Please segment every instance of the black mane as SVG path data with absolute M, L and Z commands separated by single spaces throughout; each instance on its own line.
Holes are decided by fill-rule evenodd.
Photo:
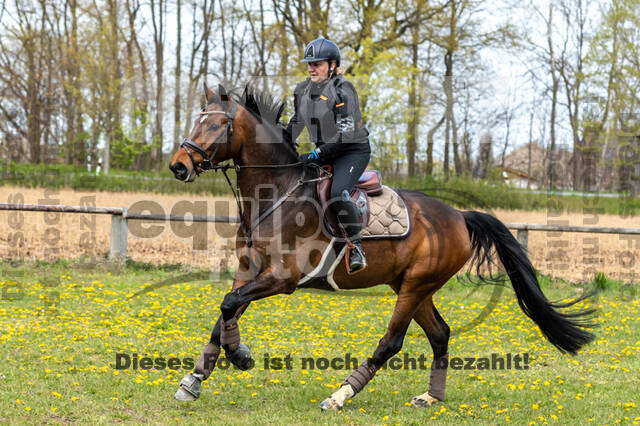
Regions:
M 233 98 L 253 115 L 259 123 L 263 124 L 273 135 L 277 140 L 282 142 L 291 149 L 293 153 L 297 153 L 297 143 L 286 138 L 283 138 L 283 125 L 280 120 L 285 107 L 285 103 L 276 97 L 268 93 L 255 88 L 247 84 L 242 94 L 238 95 L 236 90 L 232 91 Z

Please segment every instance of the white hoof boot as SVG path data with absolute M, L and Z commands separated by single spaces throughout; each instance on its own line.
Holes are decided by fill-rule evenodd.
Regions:
M 341 410 L 345 401 L 350 398 L 355 394 L 351 385 L 347 384 L 342 386 L 339 390 L 333 393 L 330 397 L 326 399 L 319 405 L 322 410 Z
M 427 393 L 426 393 L 419 396 L 414 397 L 411 402 L 411 405 L 417 408 L 421 408 L 428 407 L 436 403 L 441 402 L 440 400 L 434 397 L 433 397 Z
M 320 403 L 320 408 L 324 411 L 333 410 L 335 411 L 340 410 L 344 407 L 342 405 L 338 404 L 338 402 L 331 397 L 329 397 Z
M 188 374 L 180 381 L 180 387 L 174 396 L 174 399 L 187 402 L 196 400 L 200 396 L 201 386 L 201 380 L 193 374 Z
M 193 395 L 186 391 L 181 387 L 180 387 L 176 393 L 174 395 L 174 399 L 178 400 L 179 401 L 186 402 L 195 401 L 197 398 Z

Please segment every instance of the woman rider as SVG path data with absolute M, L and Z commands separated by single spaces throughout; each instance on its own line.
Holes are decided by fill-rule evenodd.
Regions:
M 317 147 L 309 153 L 300 155 L 299 162 L 308 163 L 329 164 L 333 166 L 333 178 L 330 195 L 332 207 L 349 240 L 354 244 L 349 256 L 349 267 L 352 272 L 363 270 L 367 265 L 360 239 L 360 226 L 357 219 L 357 208 L 348 195 L 365 169 L 370 159 L 370 147 L 367 130 L 362 121 L 358 98 L 355 88 L 345 77 L 336 73 L 336 69 L 340 66 L 340 52 L 336 44 L 324 38 L 319 38 L 306 45 L 302 62 L 307 63 L 309 76 L 305 81 L 299 83 L 294 90 L 294 102 L 295 112 L 289 123 L 284 136 L 295 141 L 306 125 L 311 140 Z

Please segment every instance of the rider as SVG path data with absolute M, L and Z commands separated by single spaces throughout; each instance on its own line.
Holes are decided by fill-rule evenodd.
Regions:
M 313 151 L 299 156 L 299 161 L 305 163 L 329 164 L 333 166 L 333 179 L 331 189 L 331 205 L 348 238 L 353 245 L 349 257 L 349 267 L 352 272 L 363 270 L 367 265 L 365 254 L 360 241 L 360 226 L 357 219 L 357 206 L 349 199 L 349 192 L 354 186 L 365 169 L 370 159 L 370 147 L 367 129 L 363 123 L 357 94 L 354 85 L 336 71 L 340 64 L 340 52 L 336 44 L 324 38 L 319 38 L 306 45 L 302 62 L 307 63 L 309 76 L 305 81 L 298 83 L 294 91 L 294 102 L 295 112 L 285 131 L 285 137 L 295 141 L 306 125 L 311 141 L 317 146 Z

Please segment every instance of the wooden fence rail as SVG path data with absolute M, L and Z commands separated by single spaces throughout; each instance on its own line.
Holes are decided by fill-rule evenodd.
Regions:
M 130 213 L 126 207 L 101 207 L 56 205 L 22 204 L 0 203 L 0 210 L 29 211 L 92 214 L 111 214 L 110 259 L 122 261 L 127 257 L 128 220 L 177 221 L 235 223 L 240 223 L 239 217 L 220 216 L 174 215 Z M 517 239 L 523 247 L 528 248 L 528 231 L 596 233 L 640 235 L 640 228 L 602 227 L 575 226 L 567 225 L 516 223 L 505 223 L 505 227 L 517 231 Z

